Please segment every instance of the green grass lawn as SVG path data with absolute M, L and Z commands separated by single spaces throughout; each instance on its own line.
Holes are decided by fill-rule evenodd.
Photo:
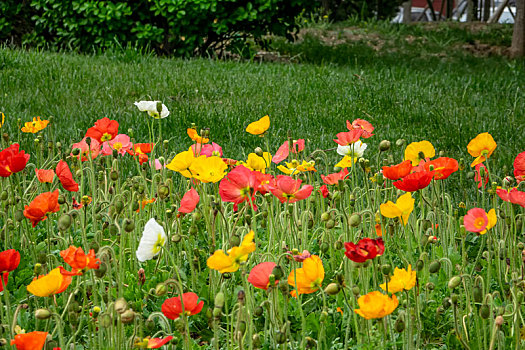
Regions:
M 525 73 L 522 63 L 499 57 L 482 58 L 455 51 L 449 55 L 435 54 L 450 44 L 482 39 L 494 42 L 504 30 L 494 26 L 496 34 L 471 36 L 451 29 L 441 36 L 417 27 L 397 27 L 377 25 L 364 25 L 360 30 L 367 33 L 375 32 L 388 50 L 371 50 L 367 37 L 352 43 L 326 44 L 311 35 L 299 43 L 289 44 L 277 41 L 276 46 L 279 51 L 296 55 L 298 61 L 316 63 L 265 63 L 220 61 L 204 59 L 183 60 L 141 55 L 134 50 L 115 50 L 102 55 L 87 55 L 0 49 L 0 109 L 8 117 L 3 131 L 14 135 L 18 126 L 17 119 L 28 122 L 33 116 L 54 117 L 53 131 L 57 139 L 66 144 L 79 141 L 96 119 L 107 116 L 120 122 L 122 133 L 132 127 L 136 141 L 147 141 L 147 117 L 136 109 L 132 102 L 145 99 L 161 99 L 168 107 L 172 114 L 163 121 L 164 134 L 170 138 L 171 151 L 182 151 L 189 142 L 184 130 L 193 122 L 199 127 L 210 127 L 212 140 L 223 146 L 226 156 L 242 159 L 244 152 L 262 144 L 261 139 L 245 134 L 244 129 L 249 122 L 269 113 L 272 121 L 269 140 L 274 147 L 282 143 L 290 132 L 291 137 L 308 139 L 308 150 L 334 147 L 332 140 L 337 132 L 344 131 L 346 119 L 365 118 L 376 126 L 376 136 L 368 140 L 373 148 L 383 139 L 395 140 L 403 137 L 409 142 L 426 139 L 448 155 L 470 161 L 466 148 L 469 140 L 481 132 L 490 131 L 499 145 L 494 158 L 498 164 L 511 166 L 511 161 L 523 147 L 525 139 L 525 103 L 523 96 Z M 397 51 L 390 50 L 407 35 L 419 35 L 414 45 L 400 45 Z

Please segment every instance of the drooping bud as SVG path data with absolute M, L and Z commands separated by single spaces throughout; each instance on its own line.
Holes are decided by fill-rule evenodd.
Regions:
M 58 220 L 58 227 L 59 231 L 63 232 L 69 229 L 72 223 L 72 221 L 71 216 L 65 213 L 61 215 Z
M 349 225 L 352 227 L 356 227 L 360 225 L 361 221 L 361 216 L 359 214 L 355 213 L 351 215 L 349 221 Z
M 255 154 L 260 157 L 263 157 L 264 153 L 261 147 L 256 147 L 254 151 Z
M 118 298 L 115 302 L 115 310 L 117 313 L 122 314 L 128 309 L 128 305 L 126 300 L 125 299 L 121 297 L 122 298 Z
M 461 277 L 459 276 L 454 276 L 449 280 L 448 284 L 448 288 L 450 289 L 454 289 L 459 286 L 459 285 L 461 282 Z
M 129 323 L 133 322 L 133 321 L 135 317 L 135 313 L 133 310 L 129 309 L 126 309 L 121 315 L 121 322 L 125 324 L 129 324 Z
M 167 292 L 167 288 L 166 284 L 162 283 L 158 283 L 155 289 L 155 294 L 158 296 L 162 296 L 166 294 Z
M 339 293 L 340 289 L 339 285 L 336 283 L 331 283 L 325 288 L 324 292 L 329 295 L 336 295 Z
M 214 304 L 216 308 L 222 309 L 223 305 L 224 307 L 225 298 L 224 293 L 220 292 L 218 293 L 217 293 L 214 300 Z
M 391 146 L 391 142 L 387 140 L 382 140 L 379 145 L 379 148 L 380 152 L 384 152 L 389 150 Z
M 50 310 L 46 309 L 37 309 L 35 312 L 35 318 L 39 319 L 40 320 L 45 320 L 49 318 L 52 314 Z
M 431 262 L 429 266 L 429 272 L 431 273 L 435 273 L 439 272 L 439 271 L 441 267 L 441 262 L 438 260 L 434 260 L 436 261 Z

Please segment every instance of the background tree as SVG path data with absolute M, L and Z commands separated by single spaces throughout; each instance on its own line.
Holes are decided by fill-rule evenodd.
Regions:
M 515 19 L 511 50 L 511 57 L 525 57 L 525 0 L 516 0 L 516 5 L 517 11 Z

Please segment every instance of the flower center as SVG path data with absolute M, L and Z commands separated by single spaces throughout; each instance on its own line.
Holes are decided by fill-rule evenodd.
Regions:
M 474 222 L 474 226 L 477 228 L 482 228 L 486 226 L 486 223 L 484 219 L 480 217 L 481 218 L 476 218 L 476 220 Z
M 157 240 L 154 245 L 152 251 L 156 254 L 159 252 L 164 245 L 165 244 L 165 240 L 159 232 Z
M 112 139 L 112 135 L 108 133 L 104 133 L 101 138 L 102 143 L 103 142 L 108 141 Z
M 122 143 L 118 142 L 116 142 L 113 146 L 113 147 L 115 150 L 119 150 L 122 149 L 123 145 L 122 147 Z

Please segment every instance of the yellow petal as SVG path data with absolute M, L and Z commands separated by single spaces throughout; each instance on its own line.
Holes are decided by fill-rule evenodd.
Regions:
M 388 218 L 394 218 L 402 216 L 402 212 L 393 202 L 389 201 L 388 202 L 380 205 L 380 211 L 382 215 Z

